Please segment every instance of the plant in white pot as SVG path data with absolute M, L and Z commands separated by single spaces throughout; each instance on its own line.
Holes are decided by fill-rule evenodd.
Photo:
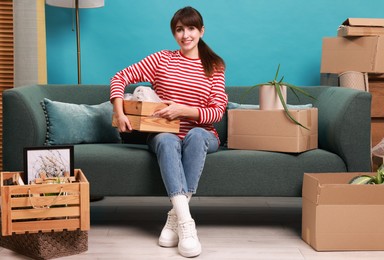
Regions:
M 308 130 L 310 130 L 304 126 L 293 117 L 289 111 L 286 101 L 287 99 L 287 89 L 291 90 L 299 100 L 298 92 L 302 94 L 313 99 L 316 99 L 314 97 L 302 89 L 294 85 L 290 84 L 286 82 L 283 82 L 284 76 L 279 80 L 278 79 L 279 72 L 280 68 L 280 64 L 279 63 L 275 76 L 275 78 L 271 81 L 265 83 L 257 84 L 251 87 L 245 94 L 257 87 L 259 87 L 259 100 L 260 110 L 274 110 L 279 109 L 284 110 L 289 119 L 293 121 L 296 124 Z

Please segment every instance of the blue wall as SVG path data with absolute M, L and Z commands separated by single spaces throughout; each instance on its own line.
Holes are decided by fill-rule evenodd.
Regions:
M 80 10 L 82 69 L 82 84 L 109 84 L 109 79 L 114 73 L 154 52 L 164 49 L 178 49 L 169 28 L 169 22 L 175 11 L 190 4 L 203 14 L 206 29 L 204 40 L 227 62 L 226 85 L 251 85 L 273 79 L 278 64 L 281 63 L 281 75 L 285 75 L 285 81 L 302 86 L 319 84 L 320 78 L 321 46 L 323 37 L 335 37 L 338 26 L 348 17 L 361 17 L 384 18 L 384 0 L 378 0 L 218 0 L 141 0 L 105 0 L 105 6 L 101 8 Z M 76 51 L 76 32 L 71 30 L 74 26 L 74 12 L 70 9 L 46 6 L 48 84 L 68 84 L 77 83 Z

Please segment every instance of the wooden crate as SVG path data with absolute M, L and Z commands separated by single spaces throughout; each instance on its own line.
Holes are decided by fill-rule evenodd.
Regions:
M 371 110 L 371 129 L 372 147 L 378 144 L 384 137 L 384 79 L 376 78 L 371 78 L 369 81 L 369 91 L 372 95 Z
M 134 115 L 151 116 L 152 116 L 155 111 L 165 108 L 166 106 L 167 108 L 167 104 L 161 103 L 152 102 L 132 101 L 128 100 L 124 100 L 123 105 L 124 114 Z
M 373 147 L 379 143 L 384 137 L 384 118 L 371 118 L 371 137 L 372 147 Z
M 141 131 L 142 132 L 160 132 L 179 133 L 180 120 L 168 120 L 164 118 L 152 117 L 146 116 L 130 115 L 126 115 L 128 118 L 131 124 L 133 130 Z M 115 128 L 117 125 L 115 116 L 113 116 L 112 123 L 112 124 Z
M 384 80 L 370 80 L 369 83 L 369 92 L 370 92 L 372 96 L 371 111 L 371 117 L 374 118 L 384 118 Z
M 376 146 L 384 137 L 384 78 L 382 74 L 369 75 L 369 91 L 372 95 L 371 110 L 371 143 L 372 147 Z M 377 171 L 378 167 L 383 163 L 383 158 L 380 158 L 373 155 L 372 160 L 372 171 Z
M 68 230 L 70 231 L 79 229 L 83 231 L 89 230 L 90 226 L 89 184 L 81 169 L 76 169 L 75 174 L 76 182 L 59 184 L 12 185 L 4 185 L 4 180 L 11 178 L 17 172 L 1 172 L 1 200 L 2 204 L 1 208 L 2 234 L 4 236 L 27 233 L 59 231 Z M 17 173 L 23 174 L 21 171 Z

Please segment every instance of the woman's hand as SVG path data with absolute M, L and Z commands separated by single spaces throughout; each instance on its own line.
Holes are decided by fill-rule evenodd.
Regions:
M 115 115 L 115 119 L 117 123 L 119 133 L 120 132 L 130 132 L 132 131 L 132 127 L 129 120 L 127 116 L 123 114 L 124 115 Z
M 162 102 L 168 105 L 167 107 L 157 111 L 152 115 L 155 116 L 168 119 L 168 120 L 172 120 L 180 118 L 188 118 L 196 120 L 198 119 L 199 115 L 197 108 L 192 107 L 185 105 L 179 104 L 172 101 L 164 101 Z
M 114 98 L 112 101 L 115 119 L 117 124 L 118 131 L 121 132 L 128 132 L 132 131 L 132 127 L 127 116 L 124 114 L 123 109 L 123 99 L 118 98 Z

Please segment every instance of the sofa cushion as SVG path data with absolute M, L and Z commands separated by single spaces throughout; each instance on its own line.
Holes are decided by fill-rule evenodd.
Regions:
M 41 103 L 46 116 L 47 128 L 46 145 L 78 144 L 81 143 L 112 143 L 121 142 L 120 136 L 116 128 L 112 127 L 112 117 L 113 109 L 112 105 L 109 101 L 96 105 L 76 104 L 53 101 L 45 97 Z
M 250 150 L 234 150 L 220 147 L 217 153 L 208 153 L 196 196 L 301 196 L 303 173 L 328 172 L 346 172 L 347 168 L 341 157 L 336 154 L 320 149 L 316 149 L 297 154 L 293 153 L 284 153 Z M 167 196 L 162 179 L 161 174 L 155 154 L 149 150 L 147 145 L 119 144 L 79 144 L 74 146 L 74 159 L 75 168 L 81 168 L 90 183 L 90 191 L 91 195 L 112 196 Z

